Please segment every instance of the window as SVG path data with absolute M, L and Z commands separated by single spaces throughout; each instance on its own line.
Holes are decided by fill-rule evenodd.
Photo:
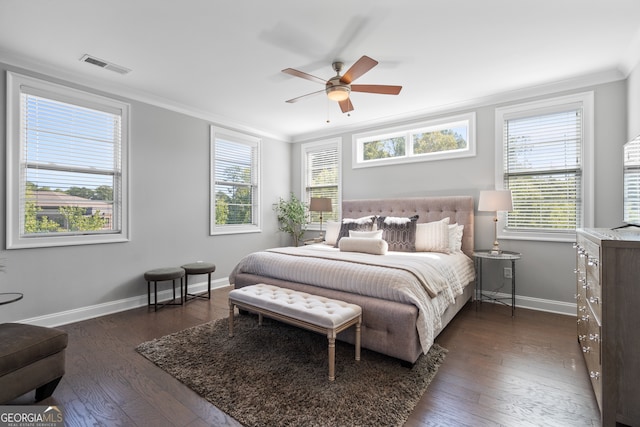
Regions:
M 341 165 L 340 157 L 341 145 L 341 139 L 332 139 L 332 140 L 303 144 L 302 147 L 303 180 L 304 178 L 303 187 L 305 192 L 304 199 L 308 206 L 312 197 L 330 198 L 332 202 L 332 212 L 325 212 L 322 214 L 323 222 L 329 220 L 337 220 L 340 218 L 341 204 L 341 189 L 340 185 Z M 320 221 L 320 212 L 310 212 L 311 219 L 310 220 L 312 229 L 319 225 Z
M 499 236 L 529 239 L 572 241 L 575 237 L 575 228 L 591 226 L 593 206 L 592 189 L 593 93 L 586 93 L 496 109 L 497 158 L 496 167 L 500 169 L 496 181 L 498 187 L 512 190 L 513 210 L 501 219 Z
M 475 112 L 463 115 L 428 121 L 416 124 L 354 135 L 353 140 L 353 167 L 356 168 L 422 161 L 426 161 L 475 156 Z
M 260 213 L 259 171 L 260 139 L 237 132 L 218 127 L 211 127 L 211 234 L 222 234 L 252 232 L 260 231 Z
M 8 72 L 7 81 L 7 149 L 7 248 L 16 248 L 120 242 L 128 240 L 127 181 L 127 154 L 129 106 L 121 102 L 26 76 Z

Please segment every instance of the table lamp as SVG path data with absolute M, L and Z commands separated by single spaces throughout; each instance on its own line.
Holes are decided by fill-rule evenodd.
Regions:
M 322 237 L 322 230 L 323 212 L 331 212 L 332 208 L 331 199 L 329 198 L 316 198 L 312 197 L 310 201 L 310 205 L 309 210 L 320 213 L 320 237 Z
M 509 211 L 513 210 L 511 190 L 485 190 L 480 192 L 478 207 L 478 211 L 488 211 L 495 212 L 494 221 L 494 239 L 493 246 L 490 252 L 492 254 L 500 254 L 501 252 L 497 238 L 497 224 L 498 220 L 497 213 L 499 211 Z

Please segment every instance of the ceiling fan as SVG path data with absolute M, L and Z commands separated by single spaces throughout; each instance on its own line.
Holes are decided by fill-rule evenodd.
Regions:
M 284 73 L 316 82 L 325 85 L 325 89 L 294 98 L 286 101 L 288 103 L 294 103 L 312 96 L 325 92 L 329 99 L 338 102 L 343 113 L 345 113 L 355 110 L 349 96 L 351 92 L 360 92 L 393 95 L 398 95 L 403 86 L 381 85 L 363 85 L 353 84 L 351 83 L 377 65 L 377 61 L 365 55 L 357 61 L 341 76 L 340 73 L 344 65 L 342 62 L 333 62 L 332 66 L 337 75 L 326 81 L 320 78 L 301 71 L 290 68 L 282 70 Z

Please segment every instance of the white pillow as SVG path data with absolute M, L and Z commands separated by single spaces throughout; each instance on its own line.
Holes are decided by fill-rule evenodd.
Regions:
M 341 222 L 335 221 L 328 221 L 324 224 L 326 225 L 325 238 L 325 243 L 330 245 L 335 246 L 340 229 L 341 225 Z
M 371 231 L 365 231 L 349 230 L 349 237 L 371 238 L 378 239 L 382 239 L 383 230 Z
M 388 243 L 381 239 L 357 237 L 342 237 L 338 243 L 340 251 L 351 252 L 359 252 L 377 255 L 385 255 L 388 250 Z
M 461 252 L 462 240 L 464 225 L 455 223 L 448 226 L 449 228 L 449 245 L 450 253 L 457 252 Z
M 415 245 L 418 252 L 433 252 L 450 253 L 449 236 L 449 217 L 448 217 L 441 220 L 427 223 L 421 223 L 417 224 Z

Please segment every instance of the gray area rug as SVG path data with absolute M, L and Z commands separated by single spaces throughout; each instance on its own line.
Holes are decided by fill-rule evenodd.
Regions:
M 412 368 L 403 367 L 398 360 L 363 349 L 360 362 L 354 361 L 354 346 L 341 342 L 336 342 L 336 378 L 334 382 L 328 382 L 327 341 L 326 336 L 293 327 L 265 318 L 262 328 L 257 325 L 257 316 L 243 315 L 236 317 L 233 338 L 228 338 L 228 320 L 224 319 L 204 324 L 140 344 L 136 350 L 217 407 L 248 427 L 303 426 L 402 426 L 436 373 L 445 356 L 446 350 L 435 344 L 427 355 L 422 355 Z

